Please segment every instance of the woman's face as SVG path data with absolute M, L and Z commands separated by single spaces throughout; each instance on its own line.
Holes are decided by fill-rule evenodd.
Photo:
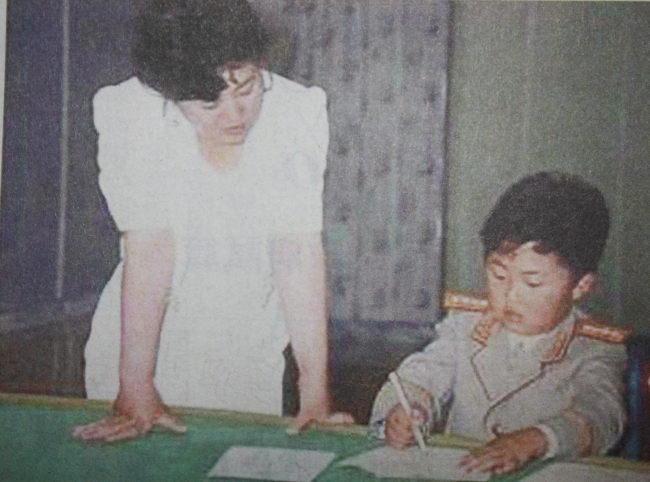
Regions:
M 179 108 L 184 115 L 194 126 L 202 140 L 227 146 L 234 146 L 243 144 L 250 129 L 259 117 L 261 106 L 262 95 L 264 90 L 260 68 L 252 64 L 245 64 L 225 70 L 223 75 L 228 87 L 222 91 L 216 101 L 210 102 L 199 100 L 182 101 L 178 102 Z

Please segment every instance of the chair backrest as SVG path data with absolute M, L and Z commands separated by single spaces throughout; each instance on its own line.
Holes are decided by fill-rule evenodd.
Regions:
M 460 311 L 486 311 L 488 303 L 486 299 L 472 295 L 463 294 L 450 290 L 446 290 L 443 295 L 442 306 L 443 310 L 447 312 Z
M 628 407 L 628 425 L 622 443 L 622 453 L 625 457 L 637 460 L 650 460 L 650 335 L 639 334 L 631 337 L 626 343 L 628 356 L 625 379 L 626 385 L 626 400 Z

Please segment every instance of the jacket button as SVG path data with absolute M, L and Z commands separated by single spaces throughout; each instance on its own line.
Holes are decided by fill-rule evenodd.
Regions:
M 492 433 L 496 436 L 499 436 L 504 434 L 503 430 L 500 424 L 496 423 L 492 425 L 490 429 Z

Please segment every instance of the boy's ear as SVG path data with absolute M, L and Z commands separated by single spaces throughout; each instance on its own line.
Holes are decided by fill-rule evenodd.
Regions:
M 578 301 L 588 294 L 594 285 L 596 281 L 596 275 L 592 272 L 588 272 L 580 278 L 573 289 L 572 294 L 573 301 Z

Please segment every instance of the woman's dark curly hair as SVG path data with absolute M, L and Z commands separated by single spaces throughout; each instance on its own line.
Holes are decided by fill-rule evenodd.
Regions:
M 535 241 L 539 243 L 540 252 L 553 252 L 565 261 L 573 275 L 578 278 L 588 272 L 595 272 L 604 249 L 609 227 L 609 215 L 603 195 L 598 189 L 576 176 L 558 172 L 541 172 L 524 178 L 513 185 L 502 195 L 486 220 L 480 233 L 486 257 L 491 252 L 499 249 L 504 241 L 516 245 L 520 245 L 530 241 Z
M 226 85 L 221 75 L 226 64 L 248 62 L 257 63 L 262 59 L 266 38 L 258 18 L 246 0 L 151 0 L 139 12 L 135 19 L 132 55 L 137 77 L 145 84 L 162 94 L 166 98 L 173 101 L 186 100 L 215 101 Z

